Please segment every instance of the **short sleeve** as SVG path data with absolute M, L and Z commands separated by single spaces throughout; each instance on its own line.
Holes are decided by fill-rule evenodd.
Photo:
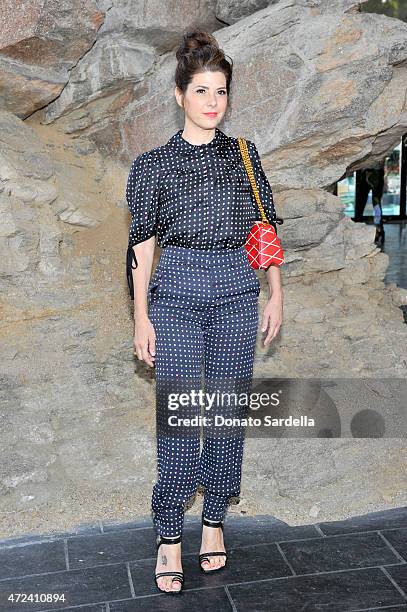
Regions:
M 252 141 L 247 141 L 248 148 L 253 168 L 254 175 L 259 194 L 260 200 L 263 206 L 267 219 L 273 226 L 277 234 L 276 217 L 276 213 L 274 205 L 272 189 L 262 166 L 259 154 L 256 146 Z M 258 211 L 258 219 L 261 220 L 261 214 L 254 196 L 252 193 L 253 202 Z
M 152 149 L 139 155 L 132 163 L 127 180 L 126 191 L 126 198 L 131 214 L 131 218 L 126 259 L 126 275 L 131 299 L 134 299 L 134 292 L 132 270 L 137 268 L 138 264 L 134 251 L 133 246 L 146 240 L 156 234 L 160 176 L 160 165 Z
M 137 157 L 133 162 L 129 172 L 126 189 L 126 198 L 131 215 L 131 221 L 129 231 L 129 240 L 128 247 L 130 248 L 137 244 L 146 240 L 156 234 L 160 173 L 160 166 L 157 158 L 153 151 L 146 151 Z

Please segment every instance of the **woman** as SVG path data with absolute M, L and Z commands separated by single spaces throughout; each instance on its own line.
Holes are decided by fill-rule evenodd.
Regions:
M 260 284 L 254 269 L 250 266 L 244 245 L 252 225 L 260 216 L 236 138 L 228 137 L 218 127 L 226 112 L 233 69 L 212 35 L 200 29 L 185 33 L 176 54 L 178 62 L 175 75 L 175 97 L 185 116 L 184 128 L 173 135 L 167 143 L 143 153 L 134 160 L 129 173 L 126 195 L 132 216 L 127 257 L 127 277 L 134 300 L 135 331 L 134 342 L 137 357 L 156 369 L 158 482 L 153 486 L 152 509 L 157 538 L 156 586 L 163 591 L 179 593 L 184 582 L 181 561 L 181 541 L 185 504 L 195 493 L 199 482 L 204 486 L 202 537 L 199 560 L 202 571 L 212 572 L 224 567 L 227 558 L 223 537 L 223 524 L 230 498 L 240 495 L 243 436 L 228 432 L 220 436 L 204 425 L 204 444 L 200 454 L 200 431 L 186 422 L 175 432 L 168 424 L 168 416 L 197 416 L 202 408 L 192 401 L 188 406 L 170 406 L 169 397 L 201 388 L 201 364 L 203 360 L 205 391 L 235 388 L 250 390 L 258 322 L 258 299 Z M 279 267 L 273 265 L 266 271 L 271 295 L 264 309 L 262 331 L 268 331 L 264 343 L 268 345 L 278 332 L 282 321 L 283 299 Z M 275 213 L 271 188 L 262 167 L 257 149 L 253 142 L 247 141 L 260 198 L 269 221 L 275 226 Z M 162 251 L 155 273 L 150 281 L 156 234 Z

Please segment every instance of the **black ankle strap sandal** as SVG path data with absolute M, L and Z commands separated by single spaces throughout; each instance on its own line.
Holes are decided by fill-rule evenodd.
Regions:
M 205 573 L 212 573 L 219 570 L 223 569 L 226 565 L 227 559 L 227 553 L 223 551 L 218 551 L 216 552 L 208 552 L 199 554 L 199 565 L 201 570 Z M 202 562 L 205 560 L 209 562 L 209 557 L 213 556 L 225 556 L 225 564 L 221 567 L 209 570 L 202 567 Z M 202 525 L 203 525 L 215 528 L 221 528 L 223 533 L 224 526 L 222 521 L 210 521 L 202 516 Z
M 167 593 L 176 594 L 180 593 L 184 584 L 184 573 L 179 571 L 167 571 L 163 572 L 155 573 L 155 583 L 159 591 L 163 593 Z M 172 582 L 180 582 L 181 586 L 180 590 L 174 590 L 166 591 L 160 588 L 158 584 L 157 579 L 163 576 L 168 576 L 173 576 Z M 181 542 L 181 534 L 175 538 L 171 538 L 160 535 L 156 538 L 157 552 L 161 544 L 176 544 Z

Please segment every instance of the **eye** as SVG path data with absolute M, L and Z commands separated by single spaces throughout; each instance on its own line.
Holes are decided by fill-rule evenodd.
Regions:
M 206 93 L 206 90 L 202 88 L 200 88 L 196 90 L 197 93 L 201 92 Z M 218 93 L 220 93 L 222 95 L 226 95 L 227 93 L 227 91 L 225 90 L 219 90 Z

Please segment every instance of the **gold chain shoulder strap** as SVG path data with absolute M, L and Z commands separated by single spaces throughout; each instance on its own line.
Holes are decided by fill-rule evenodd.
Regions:
M 239 137 L 237 138 L 239 145 L 244 164 L 250 181 L 257 204 L 259 208 L 263 223 L 269 223 L 269 222 L 265 214 L 264 209 L 260 200 L 259 194 L 255 179 L 250 157 L 249 154 L 246 139 Z

